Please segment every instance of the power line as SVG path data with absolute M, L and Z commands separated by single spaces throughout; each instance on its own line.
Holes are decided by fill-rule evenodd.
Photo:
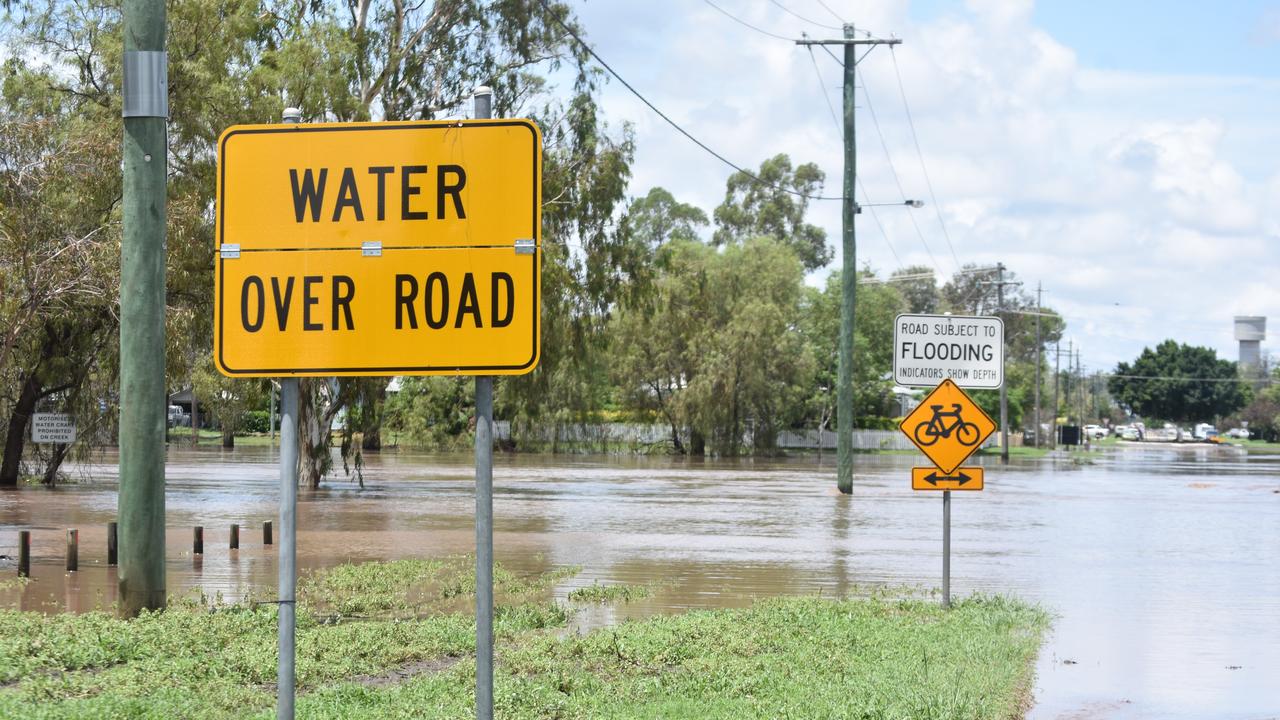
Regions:
M 958 268 L 960 264 L 940 209 L 927 169 L 905 93 L 904 87 L 898 66 L 893 46 L 889 46 L 891 57 L 906 116 L 930 197 L 930 199 L 949 249 Z
M 864 198 L 867 202 L 866 206 L 879 229 L 885 242 L 899 267 L 903 267 L 902 260 L 898 255 L 894 246 L 884 226 L 878 217 L 878 214 L 875 209 L 870 203 L 865 187 L 862 182 L 860 177 L 857 177 L 858 187 L 862 192 Z
M 819 68 L 816 61 L 816 57 L 813 53 L 812 46 L 806 46 L 808 52 L 820 85 L 820 89 L 828 107 L 832 119 L 837 128 L 838 132 L 843 133 L 843 127 L 839 120 L 833 104 L 830 98 Z
M 750 29 L 767 36 L 774 38 L 789 41 L 793 39 L 780 35 L 776 34 L 760 28 L 737 17 L 717 5 L 709 0 L 704 0 L 705 3 L 730 19 Z
M 833 196 L 811 195 L 772 183 L 734 163 L 699 140 L 660 110 L 621 76 L 589 45 L 570 27 L 559 18 L 547 5 L 547 0 L 537 0 L 550 17 L 583 49 L 590 55 L 631 93 L 677 131 L 703 150 L 725 164 L 759 184 L 799 197 L 811 200 L 844 200 L 843 196 Z
M 771 3 L 785 12 L 802 21 L 822 28 L 833 30 L 843 30 L 842 26 L 834 26 L 818 22 L 802 16 L 783 5 L 777 0 L 770 0 Z
M 1254 383 L 1259 382 L 1269 384 L 1276 381 L 1271 378 L 1247 379 L 1243 378 L 1217 378 L 1172 376 L 1138 375 L 1095 372 L 1095 376 L 1114 378 L 1148 380 L 1163 380 L 1196 382 Z
M 846 24 L 843 18 L 839 15 L 833 10 L 822 0 L 816 0 L 817 3 L 843 25 Z
M 888 165 L 903 200 L 907 200 L 906 194 L 898 174 L 894 166 L 891 155 L 878 122 L 864 78 L 860 70 L 855 67 L 855 71 L 861 83 L 864 97 L 867 102 L 867 108 L 882 147 L 885 153 Z M 941 275 L 941 270 L 913 214 L 907 214 L 931 261 Z M 961 268 L 958 261 L 957 270 Z
M 883 238 L 899 268 L 904 266 L 884 226 L 878 218 L 878 214 L 872 204 L 860 177 L 857 177 L 858 186 L 862 193 L 865 203 L 874 221 L 879 228 Z M 843 128 L 834 109 L 831 99 L 812 50 L 812 46 L 806 46 L 819 84 L 821 93 L 828 107 L 833 122 L 836 126 L 838 132 L 843 133 Z

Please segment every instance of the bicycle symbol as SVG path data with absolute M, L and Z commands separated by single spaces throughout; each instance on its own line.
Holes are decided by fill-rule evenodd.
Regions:
M 952 403 L 952 411 L 942 411 L 943 405 L 930 405 L 933 414 L 928 422 L 917 425 L 914 431 L 914 438 L 922 448 L 932 445 L 942 438 L 950 438 L 954 432 L 958 441 L 965 446 L 973 446 L 978 443 L 981 433 L 976 424 L 963 420 L 960 416 L 962 408 L 961 403 Z M 952 422 L 943 422 L 949 418 Z

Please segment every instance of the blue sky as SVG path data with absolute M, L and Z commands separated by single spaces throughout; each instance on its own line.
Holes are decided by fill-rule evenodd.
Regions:
M 1005 262 L 1028 286 L 1044 283 L 1047 303 L 1064 313 L 1088 368 L 1106 370 L 1167 338 L 1214 348 L 1234 360 L 1233 314 L 1267 315 L 1273 327 L 1265 348 L 1280 344 L 1280 141 L 1280 2 L 1101 2 L 824 0 L 844 20 L 905 41 L 892 53 L 879 48 L 860 64 L 864 88 L 858 97 L 859 174 L 873 202 L 928 197 L 926 171 L 938 201 L 916 211 L 888 209 L 858 218 L 858 259 L 883 275 L 905 265 L 928 264 L 943 281 L 961 264 Z M 573 0 L 589 39 L 608 63 L 686 129 L 741 165 L 754 166 L 777 152 L 821 166 L 827 176 L 826 194 L 839 194 L 842 139 L 826 103 L 840 104 L 840 69 L 828 56 L 810 55 L 786 38 L 837 35 L 836 20 L 817 0 L 711 0 L 728 13 L 764 31 L 748 29 L 701 0 Z M 613 81 L 601 92 L 604 115 L 615 127 L 625 122 L 635 129 L 638 149 L 630 191 L 638 197 L 656 184 L 709 211 L 721 201 L 730 169 L 693 146 Z M 809 213 L 835 246 L 840 236 L 839 203 L 814 203 Z M 919 158 L 900 94 L 907 97 L 924 160 Z
M 1182 74 L 1258 76 L 1274 78 L 1280 76 L 1280 3 L 1263 0 L 1231 0 L 1227 2 L 1147 1 L 1054 0 L 1035 4 L 1034 21 L 1061 42 L 1075 50 L 1082 65 L 1097 69 Z M 913 2 L 912 15 L 942 12 L 957 3 Z

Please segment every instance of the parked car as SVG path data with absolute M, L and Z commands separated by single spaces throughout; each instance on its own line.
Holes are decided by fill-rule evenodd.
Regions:
M 1142 436 L 1141 429 L 1135 425 L 1120 425 L 1113 428 L 1115 436 L 1124 440 L 1141 440 Z
M 1226 437 L 1237 439 L 1248 439 L 1250 436 L 1250 430 L 1243 428 L 1231 428 L 1225 433 Z
M 1208 423 L 1199 423 L 1195 425 L 1193 432 L 1193 437 L 1196 439 L 1205 440 L 1218 434 L 1216 427 Z
M 1084 426 L 1083 430 L 1087 438 L 1094 439 L 1101 439 L 1106 437 L 1108 433 L 1107 428 L 1094 424 Z

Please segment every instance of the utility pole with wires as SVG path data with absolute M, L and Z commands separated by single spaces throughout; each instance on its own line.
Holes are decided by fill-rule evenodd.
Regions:
M 860 211 L 854 196 L 856 185 L 855 85 L 859 46 L 867 46 L 867 53 L 876 46 L 901 44 L 901 39 L 857 38 L 853 24 L 843 24 L 843 39 L 817 40 L 807 38 L 795 41 L 798 46 L 841 45 L 844 50 L 843 60 L 844 160 L 842 214 L 841 325 L 838 350 L 837 413 L 837 482 L 840 493 L 852 493 L 853 461 L 853 344 L 857 278 L 855 218 Z
M 1009 462 L 1008 435 L 1007 380 L 1000 385 L 1000 407 L 1001 461 L 1003 465 Z M 997 314 L 1003 321 L 1004 313 L 1004 285 L 1021 286 L 1021 281 L 1005 281 L 1004 274 L 1006 267 L 1000 262 L 996 265 L 997 281 L 981 281 L 980 284 L 997 286 Z M 1037 315 L 1037 328 L 1039 325 L 1039 319 Z
M 1079 399 L 1078 424 L 1083 428 L 1085 421 L 1085 382 L 1081 360 L 1081 349 L 1076 347 L 1076 372 L 1079 395 Z
M 1042 285 L 1038 280 L 1037 287 L 1037 301 L 1035 321 L 1036 325 L 1036 356 L 1034 402 L 1034 431 L 1033 436 L 1036 448 L 1041 446 L 1041 373 L 1042 351 L 1041 316 L 1043 312 L 1042 297 Z
M 1053 420 L 1050 437 L 1051 439 L 1051 449 L 1056 451 L 1058 440 L 1057 436 L 1058 430 L 1059 400 L 1060 364 L 1061 355 L 1060 338 L 1055 341 L 1055 364 L 1054 381 Z

